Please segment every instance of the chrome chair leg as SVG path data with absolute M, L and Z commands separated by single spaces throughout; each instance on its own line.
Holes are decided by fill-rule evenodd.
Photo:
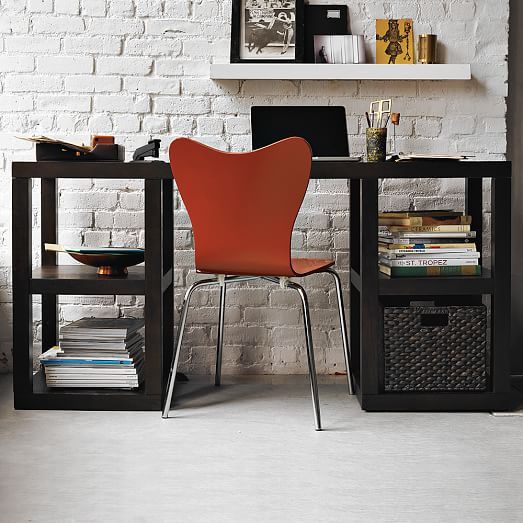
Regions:
M 176 376 L 176 372 L 180 355 L 183 337 L 188 311 L 190 299 L 195 289 L 201 286 L 216 284 L 217 280 L 201 280 L 191 285 L 186 291 L 183 302 L 181 318 L 176 346 L 174 352 L 169 377 L 167 389 L 167 393 L 162 414 L 162 418 L 168 418 L 169 414 Z
M 221 370 L 222 364 L 223 342 L 224 325 L 225 305 L 226 289 L 226 285 L 225 280 L 220 286 L 219 320 L 218 324 L 217 345 L 216 363 L 215 380 L 215 386 L 221 386 Z
M 337 272 L 332 269 L 327 269 L 323 272 L 330 274 L 333 278 L 335 283 L 337 297 L 339 317 L 340 321 L 344 354 L 346 366 L 349 395 L 354 394 L 353 380 L 350 362 L 351 360 L 350 347 L 348 339 L 347 329 L 344 310 L 344 305 L 343 301 L 341 280 Z
M 293 282 L 289 282 L 287 286 L 292 289 L 296 290 L 299 294 L 301 299 L 303 312 L 306 342 L 310 381 L 315 419 L 316 430 L 319 431 L 322 429 L 321 424 L 320 408 L 315 363 L 311 326 L 308 302 L 307 296 L 305 290 L 299 285 Z

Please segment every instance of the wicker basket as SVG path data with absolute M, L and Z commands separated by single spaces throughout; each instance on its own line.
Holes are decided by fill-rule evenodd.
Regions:
M 384 383 L 385 391 L 392 392 L 467 391 L 485 391 L 487 387 L 488 372 L 487 312 L 485 305 L 475 306 L 416 307 L 384 307 Z

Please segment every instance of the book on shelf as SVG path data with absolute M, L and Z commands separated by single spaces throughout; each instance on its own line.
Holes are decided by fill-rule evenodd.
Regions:
M 39 357 L 44 369 L 47 387 L 68 387 L 115 388 L 130 389 L 139 387 L 144 378 L 145 368 L 144 338 L 140 331 L 144 324 L 143 319 L 122 318 L 114 319 L 92 318 L 83 318 L 61 328 L 59 336 L 59 346 L 51 348 Z
M 481 266 L 477 265 L 432 267 L 392 267 L 379 263 L 379 270 L 384 274 L 393 277 L 439 277 L 462 276 L 481 276 Z
M 464 253 L 475 252 L 477 251 L 475 243 L 439 243 L 429 244 L 425 243 L 419 244 L 415 243 L 403 244 L 398 244 L 382 242 L 380 238 L 378 246 L 379 252 L 394 254 L 421 254 L 425 253 L 430 254 L 439 253 Z
M 383 257 L 378 260 L 382 264 L 389 267 L 434 267 L 467 266 L 472 266 L 479 265 L 478 259 L 461 259 L 441 258 L 437 259 L 433 258 L 419 259 L 388 259 Z
M 400 254 L 379 252 L 380 259 L 389 260 L 438 260 L 445 259 L 443 260 L 456 259 L 476 260 L 480 258 L 480 253 L 476 252 L 453 252 L 431 253 L 419 253 L 413 254 L 409 253 L 407 254 L 401 253 Z
M 379 271 L 392 277 L 468 276 L 481 274 L 480 260 L 481 256 L 474 241 L 477 235 L 471 228 L 472 218 L 461 211 L 443 210 L 439 211 L 414 211 L 379 213 L 378 238 Z
M 389 226 L 379 225 L 379 232 L 388 233 L 401 233 L 405 232 L 408 233 L 412 232 L 427 233 L 447 233 L 468 232 L 472 229 L 470 225 L 430 225 L 412 226 L 390 225 Z
M 457 211 L 449 209 L 441 209 L 439 210 L 421 210 L 413 211 L 409 210 L 399 211 L 382 211 L 378 213 L 378 218 L 401 218 L 424 217 L 435 217 L 446 216 L 459 217 L 465 215 L 463 211 Z
M 439 240 L 448 239 L 476 239 L 476 231 L 462 232 L 426 232 L 406 231 L 390 233 L 390 232 L 379 231 L 379 235 L 380 241 L 390 239 L 394 240 L 394 243 L 403 243 L 408 239 L 410 244 L 414 240 L 418 241 L 416 242 L 424 243 L 428 240 L 435 239 Z
M 397 217 L 379 217 L 379 225 L 386 226 L 406 226 L 410 227 L 417 226 L 452 225 L 471 225 L 472 221 L 471 216 L 465 216 L 443 215 L 441 216 Z

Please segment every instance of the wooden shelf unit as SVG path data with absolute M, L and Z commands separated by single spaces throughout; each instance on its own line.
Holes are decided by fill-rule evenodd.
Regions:
M 365 64 L 318 64 L 296 63 L 288 64 L 260 63 L 227 63 L 223 64 L 210 64 L 210 78 L 217 80 L 235 79 L 240 80 L 408 80 L 412 81 L 421 80 L 471 80 L 471 64 L 415 64 L 411 65 Z
M 16 409 L 136 410 L 160 410 L 174 344 L 173 245 L 173 183 L 169 165 L 162 162 L 120 163 L 116 162 L 13 162 L 13 336 L 14 358 L 14 400 Z M 145 295 L 145 383 L 136 390 L 100 389 L 61 389 L 47 388 L 43 369 L 33 375 L 33 342 L 32 327 L 33 295 L 41 295 L 42 307 L 42 349 L 46 350 L 57 343 L 57 308 L 59 295 Z M 57 239 L 57 178 L 120 178 L 145 179 L 145 266 L 130 267 L 128 277 L 97 276 L 95 268 L 79 265 L 57 265 L 57 254 L 43 250 L 44 242 L 56 243 Z M 41 179 L 41 253 L 42 267 L 32 267 L 32 178 Z
M 511 241 L 511 162 L 412 162 L 407 164 L 375 164 L 376 173 L 368 163 L 366 176 L 350 179 L 350 331 L 353 366 L 358 397 L 363 409 L 369 411 L 477 411 L 506 410 L 512 407 L 515 398 L 510 383 L 509 352 L 510 343 Z M 465 205 L 467 214 L 471 215 L 478 236 L 476 242 L 479 251 L 484 254 L 482 232 L 484 208 L 491 208 L 491 268 L 484 268 L 481 276 L 459 277 L 391 278 L 378 272 L 378 178 L 465 178 Z M 416 300 L 428 298 L 478 303 L 490 296 L 490 351 L 491 355 L 489 384 L 487 392 L 443 392 L 393 393 L 384 391 L 383 306 L 393 300 L 407 300 L 411 297 Z M 490 206 L 484 205 L 484 179 L 491 179 Z

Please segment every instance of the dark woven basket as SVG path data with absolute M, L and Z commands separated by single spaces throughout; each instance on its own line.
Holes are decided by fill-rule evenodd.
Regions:
M 385 391 L 396 392 L 464 391 L 486 391 L 488 375 L 487 313 L 485 305 L 475 306 L 415 307 L 384 307 L 384 327 Z

